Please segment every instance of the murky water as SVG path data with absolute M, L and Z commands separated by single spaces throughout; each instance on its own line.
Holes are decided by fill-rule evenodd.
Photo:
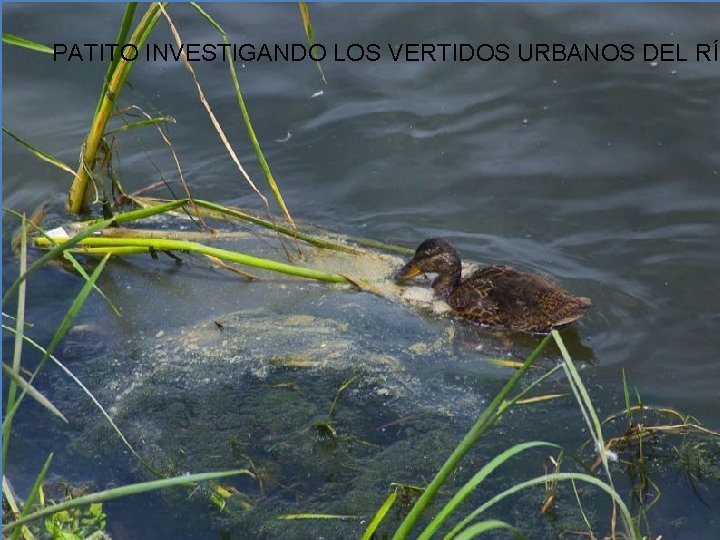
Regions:
M 711 429 L 720 430 L 719 296 L 720 236 L 720 62 L 694 62 L 694 44 L 716 40 L 719 17 L 716 6 L 320 5 L 311 7 L 316 36 L 323 43 L 608 43 L 677 43 L 689 61 L 653 63 L 637 58 L 629 62 L 392 62 L 325 62 L 326 87 L 312 63 L 245 62 L 239 76 L 259 139 L 294 216 L 342 233 L 415 247 L 424 237 L 445 236 L 470 261 L 508 264 L 554 276 L 566 289 L 594 299 L 594 309 L 566 337 L 602 415 L 622 408 L 622 370 L 647 402 L 691 413 Z M 100 285 L 124 313 L 118 320 L 99 297 L 90 302 L 59 354 L 113 410 L 142 452 L 181 471 L 244 466 L 248 455 L 268 472 L 264 498 L 250 482 L 236 484 L 258 501 L 254 511 L 218 517 L 203 501 L 172 495 L 111 503 L 109 529 L 116 537 L 216 538 L 220 528 L 267 537 L 348 537 L 363 529 L 358 523 L 287 523 L 274 521 L 278 512 L 316 511 L 373 515 L 390 481 L 426 482 L 510 372 L 487 363 L 488 357 L 525 354 L 538 340 L 514 338 L 510 345 L 449 318 L 351 289 L 279 278 L 248 284 L 190 256 L 182 266 L 169 259 L 135 258 L 109 265 Z M 3 45 L 3 126 L 72 165 L 91 118 L 105 66 L 99 62 L 52 62 L 52 58 Z M 93 481 L 99 487 L 145 479 L 80 393 L 61 376 L 49 370 L 39 385 L 74 421 L 63 427 L 30 402 L 19 415 L 8 464 L 20 492 L 26 489 L 49 451 L 56 451 L 53 474 L 74 481 Z M 122 101 L 177 118 L 169 133 L 195 196 L 262 211 L 262 204 L 240 177 L 212 129 L 188 75 L 180 63 L 137 63 Z M 3 31 L 47 43 L 113 41 L 123 6 L 3 5 Z M 649 515 L 652 533 L 669 538 L 714 538 L 720 498 L 716 484 L 700 485 L 701 501 L 681 473 L 672 469 L 652 478 L 663 486 L 662 499 Z M 28 213 L 51 198 L 49 223 L 59 222 L 70 177 L 33 157 L 3 136 L 3 205 Z M 211 322 L 239 312 L 259 322 L 241 331 L 262 339 L 271 320 L 308 338 L 297 351 L 295 340 L 279 341 L 275 350 L 236 345 L 233 356 L 257 361 L 234 370 L 219 353 L 172 356 L 178 341 L 199 327 L 224 343 Z M 497 429 L 498 437 L 472 456 L 466 471 L 517 439 L 549 438 L 578 449 L 583 427 L 571 400 L 521 410 Z M 296 5 L 208 5 L 235 42 L 303 43 L 303 31 Z M 128 191 L 176 175 L 172 158 L 156 133 L 149 129 L 118 135 L 120 173 Z M 82 282 L 68 274 L 48 268 L 30 282 L 28 302 L 33 337 L 46 344 Z M 194 65 L 207 96 L 253 179 L 264 184 L 246 137 L 226 68 L 217 62 Z M 187 6 L 173 6 L 171 13 L 186 42 L 217 43 L 218 35 Z M 319 442 L 312 427 L 325 417 L 340 385 L 360 373 L 362 378 L 339 401 L 335 426 L 343 436 L 335 446 Z M 18 271 L 8 243 L 15 221 L 3 216 L 3 284 L 6 288 Z M 553 536 L 553 527 L 508 506 L 500 517 L 529 522 L 534 537 Z M 540 459 L 524 462 L 496 485 L 540 473 Z M 320 350 L 324 342 L 340 361 L 331 367 L 315 365 L 307 352 Z M 158 519 L 140 523 L 133 517 L 151 503 Z M 171 42 L 165 23 L 158 24 L 156 42 Z M 268 242 L 252 248 L 280 255 Z M 110 382 L 135 380 L 121 392 Z M 600 516 L 607 501 L 596 500 Z

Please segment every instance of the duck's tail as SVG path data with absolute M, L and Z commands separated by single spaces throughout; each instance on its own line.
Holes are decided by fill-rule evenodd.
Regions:
M 574 298 L 577 302 L 579 307 L 584 310 L 585 310 L 589 309 L 592 305 L 592 301 L 590 298 L 586 297 L 574 297 Z

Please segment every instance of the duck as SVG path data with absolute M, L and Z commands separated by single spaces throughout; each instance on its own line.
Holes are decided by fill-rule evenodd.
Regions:
M 515 331 L 537 334 L 547 334 L 553 329 L 563 327 L 581 318 L 593 304 L 590 298 L 571 295 L 548 278 L 517 270 L 510 266 L 499 264 L 481 267 L 463 280 L 460 255 L 452 245 L 442 238 L 431 238 L 423 241 L 416 250 L 413 258 L 396 273 L 395 277 L 401 284 L 421 274 L 432 273 L 438 274 L 431 284 L 435 294 L 446 302 L 457 316 L 484 326 L 500 327 Z

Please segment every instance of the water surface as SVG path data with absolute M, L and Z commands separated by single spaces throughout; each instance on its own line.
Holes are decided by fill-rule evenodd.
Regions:
M 553 276 L 567 289 L 595 300 L 591 314 L 576 326 L 574 351 L 586 360 L 582 372 L 603 415 L 622 407 L 622 370 L 648 403 L 673 407 L 697 417 L 711 429 L 720 429 L 718 338 L 720 203 L 720 63 L 692 61 L 692 47 L 717 38 L 717 8 L 698 5 L 371 5 L 318 5 L 311 8 L 317 39 L 324 43 L 635 43 L 678 43 L 691 59 L 686 62 L 491 62 L 392 62 L 386 54 L 379 62 L 325 62 L 326 86 L 312 63 L 247 62 L 239 65 L 242 89 L 271 168 L 295 217 L 339 232 L 414 247 L 425 237 L 444 236 L 470 261 L 506 263 Z M 172 261 L 139 258 L 111 264 L 100 285 L 124 311 L 119 321 L 99 298 L 91 300 L 78 323 L 100 325 L 104 340 L 76 335 L 63 347 L 61 357 L 102 390 L 103 362 L 145 358 L 153 338 L 230 312 L 263 308 L 265 315 L 332 314 L 358 331 L 353 340 L 401 358 L 403 373 L 426 384 L 428 398 L 440 398 L 448 388 L 469 400 L 451 423 L 443 413 L 382 437 L 370 430 L 411 414 L 412 400 L 386 414 L 384 400 L 359 394 L 347 406 L 346 426 L 356 426 L 355 437 L 378 444 L 388 454 L 347 448 L 322 455 L 341 482 L 310 480 L 295 502 L 281 489 L 245 523 L 224 525 L 271 538 L 290 533 L 273 521 L 278 510 L 353 511 L 369 515 L 381 503 L 388 480 L 425 482 L 509 373 L 475 360 L 498 353 L 471 327 L 337 288 L 278 279 L 275 296 L 194 261 L 179 267 Z M 99 62 L 60 62 L 3 44 L 3 126 L 73 165 L 92 116 L 105 66 Z M 138 62 L 121 101 L 178 119 L 169 132 L 195 196 L 263 211 L 262 203 L 247 187 L 220 144 L 182 64 Z M 9 465 L 19 487 L 27 486 L 49 450 L 59 451 L 52 470 L 60 477 L 105 486 L 144 478 L 107 433 L 94 431 L 90 419 L 62 428 L 30 402 L 19 416 Z M 46 43 L 107 42 L 114 39 L 123 8 L 119 5 L 3 5 L 3 31 Z M 51 199 L 49 222 L 60 222 L 69 176 L 39 161 L 3 137 L 3 205 L 28 213 Z M 651 514 L 652 533 L 669 538 L 712 538 L 718 511 L 717 485 L 702 486 L 703 505 L 677 470 L 663 478 L 663 497 Z M 305 41 L 296 5 L 206 5 L 235 42 L 293 43 Z M 181 495 L 170 505 L 155 497 L 112 503 L 109 531 L 119 537 L 161 536 L 169 516 L 194 538 L 217 538 L 207 516 L 186 518 Z M 119 169 L 129 191 L 177 174 L 164 144 L 152 129 L 119 136 Z M 262 186 L 263 180 L 243 128 L 226 67 L 217 62 L 194 66 L 212 105 L 251 176 Z M 46 342 L 82 283 L 74 276 L 47 268 L 30 283 L 28 303 L 35 338 Z M 576 446 L 581 426 L 572 402 L 549 408 L 545 420 L 517 415 L 528 438 L 549 434 Z M 213 389 L 211 404 L 190 406 L 196 388 L 175 395 L 188 426 L 209 425 L 212 411 L 229 411 L 238 388 Z M 230 431 L 261 438 L 242 448 L 270 460 L 272 443 L 237 410 L 216 442 L 226 452 Z M 179 5 L 170 10 L 186 41 L 217 43 L 219 37 L 190 7 Z M 50 398 L 87 416 L 88 406 L 63 377 L 48 373 L 41 382 Z M 340 370 L 322 382 L 296 374 L 318 411 L 324 410 L 348 372 Z M 418 361 L 402 360 L 403 344 L 444 335 L 448 327 L 455 329 L 452 344 Z M 357 534 L 362 526 L 302 524 L 293 529 L 298 538 Z M 18 272 L 8 242 L 16 222 L 3 216 L 3 286 Z M 262 400 L 273 398 L 255 388 L 238 402 L 253 410 L 283 411 Z M 290 457 L 278 457 L 281 484 L 297 482 Z M 151 503 L 162 526 L 135 522 L 132 516 Z M 160 22 L 153 39 L 170 43 L 167 26 Z M 405 475 L 397 467 L 408 455 L 418 460 Z M 280 371 L 262 384 L 287 382 L 291 374 Z M 236 462 L 206 460 L 203 469 L 240 464 Z M 127 372 L 144 373 L 141 362 L 127 365 Z M 533 344 L 520 341 L 513 352 L 520 354 Z M 366 474 L 340 474 L 354 464 Z M 303 430 L 281 425 L 284 437 Z M 337 495 L 349 485 L 353 494 L 346 500 Z M 158 441 L 170 428 L 157 426 Z M 261 384 L 238 376 L 237 384 Z M 312 440 L 298 445 L 313 451 Z

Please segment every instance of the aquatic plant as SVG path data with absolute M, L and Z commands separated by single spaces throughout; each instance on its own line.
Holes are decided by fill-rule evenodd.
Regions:
M 514 485 L 490 498 L 484 503 L 458 521 L 443 538 L 471 538 L 481 533 L 500 528 L 508 529 L 518 537 L 523 538 L 521 527 L 494 519 L 478 521 L 482 513 L 508 497 L 530 487 L 564 481 L 589 483 L 606 492 L 619 512 L 626 537 L 637 539 L 641 538 L 638 527 L 622 498 L 614 488 L 610 472 L 601 425 L 588 394 L 557 330 L 553 330 L 540 343 L 489 404 L 422 493 L 393 535 L 393 540 L 408 538 L 420 519 L 427 511 L 441 487 L 457 468 L 461 460 L 522 396 L 543 381 L 544 377 L 535 381 L 513 398 L 508 397 L 548 343 L 553 339 L 561 351 L 563 360 L 560 365 L 568 380 L 579 409 L 589 429 L 607 480 L 603 481 L 586 472 L 562 472 L 558 470 Z M 461 504 L 475 491 L 491 473 L 517 455 L 537 447 L 561 448 L 554 443 L 539 441 L 529 441 L 513 445 L 493 458 L 467 481 L 432 519 L 417 538 L 428 539 L 457 517 Z M 363 535 L 364 540 L 373 537 L 379 525 L 394 502 L 392 493 L 378 511 Z
M 482 514 L 502 501 L 528 488 L 545 485 L 545 494 L 540 512 L 545 513 L 554 504 L 559 483 L 570 482 L 580 514 L 588 532 L 577 532 L 595 538 L 591 524 L 584 511 L 576 482 L 586 483 L 606 493 L 612 501 L 612 511 L 608 519 L 609 537 L 616 538 L 621 534 L 616 531 L 618 513 L 623 526 L 622 537 L 636 539 L 653 537 L 645 515 L 660 496 L 659 489 L 651 477 L 649 461 L 663 459 L 656 450 L 660 445 L 673 450 L 675 457 L 666 452 L 664 459 L 684 469 L 692 486 L 702 477 L 718 482 L 717 447 L 713 442 L 720 434 L 707 429 L 695 419 L 669 408 L 644 405 L 637 390 L 634 404 L 623 372 L 623 386 L 626 409 L 600 420 L 586 388 L 557 330 L 553 330 L 538 346 L 490 403 L 426 488 L 420 490 L 419 496 L 393 535 L 393 539 L 408 538 L 421 519 L 425 518 L 438 491 L 456 471 L 460 461 L 487 432 L 512 407 L 522 402 L 519 398 L 559 368 L 563 370 L 590 435 L 588 443 L 594 450 L 596 460 L 592 466 L 584 465 L 582 459 L 551 442 L 531 441 L 517 443 L 492 458 L 461 486 L 440 510 L 433 508 L 433 517 L 416 538 L 421 539 L 435 538 L 441 528 L 450 528 L 442 538 L 469 539 L 494 529 L 507 529 L 518 538 L 525 538 L 521 524 L 512 524 L 496 519 L 482 519 Z M 553 469 L 543 475 L 519 482 L 494 495 L 485 495 L 486 501 L 464 516 L 459 507 L 475 492 L 479 491 L 488 476 L 515 457 L 535 448 L 548 448 L 560 450 L 558 457 L 549 459 Z M 551 338 L 561 351 L 562 363 L 545 375 L 532 382 L 516 398 L 506 399 L 510 391 L 519 384 L 521 378 Z M 397 500 L 402 487 L 392 483 L 390 493 L 369 523 L 362 536 L 363 540 L 375 538 L 379 527 Z M 610 463 L 624 461 L 630 482 L 630 498 L 640 503 L 634 515 L 614 484 Z M 620 435 L 608 438 L 603 435 L 603 430 L 624 422 L 626 426 Z M 566 454 L 580 467 L 580 471 L 563 471 Z M 593 473 L 599 466 L 606 480 L 599 478 Z M 646 533 L 640 533 L 641 523 L 645 523 Z M 679 444 L 671 441 L 671 437 L 680 437 Z
M 41 347 L 25 334 L 25 303 L 27 288 L 27 279 L 31 269 L 27 269 L 27 233 L 28 221 L 22 216 L 19 239 L 19 276 L 5 295 L 3 306 L 17 293 L 17 304 L 14 329 L 3 324 L 3 330 L 11 332 L 14 336 L 14 343 L 12 367 L 3 363 L 3 372 L 9 376 L 10 381 L 2 426 L 2 466 L 3 472 L 2 493 L 10 511 L 4 520 L 3 535 L 15 539 L 21 534 L 31 538 L 33 533 L 26 528 L 26 524 L 38 519 L 81 507 L 95 508 L 94 516 L 98 519 L 97 507 L 92 505 L 120 497 L 176 486 L 192 487 L 199 483 L 217 478 L 242 474 L 253 476 L 247 469 L 236 469 L 227 471 L 195 474 L 167 478 L 145 462 L 129 443 L 94 397 L 52 353 L 67 333 L 91 292 L 97 289 L 97 282 L 110 256 L 106 254 L 90 275 L 84 274 L 85 283 L 58 326 L 47 348 Z M 50 412 L 67 422 L 65 418 L 49 400 L 33 387 L 33 382 L 49 360 L 60 365 L 91 398 L 135 457 L 152 472 L 161 477 L 157 480 L 132 484 L 80 496 L 52 504 L 45 504 L 42 494 L 43 484 L 53 458 L 52 452 L 47 458 L 24 502 L 19 504 L 13 492 L 11 482 L 6 472 L 7 455 L 11 448 L 12 424 L 18 409 L 25 397 L 29 396 Z M 42 351 L 42 357 L 28 379 L 23 378 L 23 348 L 26 343 Z M 62 532 L 61 517 L 51 521 L 51 526 Z M 72 255 L 65 250 L 65 256 L 72 260 Z M 23 389 L 18 396 L 18 388 Z
M 202 252 L 207 256 L 271 270 L 312 279 L 358 285 L 360 280 L 351 277 L 331 276 L 324 273 L 267 260 L 261 261 L 251 256 L 196 244 L 168 244 L 157 237 L 151 242 L 132 238 L 126 243 L 115 240 L 91 248 L 86 245 L 94 242 L 88 236 L 120 222 L 129 222 L 176 209 L 181 210 L 202 228 L 207 228 L 203 218 L 208 216 L 247 221 L 264 228 L 268 228 L 296 242 L 300 240 L 322 248 L 361 254 L 359 249 L 300 231 L 291 216 L 257 138 L 241 91 L 237 73 L 231 58 L 226 59 L 239 109 L 251 143 L 268 185 L 289 226 L 276 223 L 267 200 L 242 166 L 195 73 L 183 52 L 180 56 L 196 87 L 200 99 L 220 140 L 245 181 L 264 203 L 269 220 L 240 209 L 225 207 L 209 201 L 196 200 L 190 192 L 174 150 L 161 125 L 167 121 L 175 121 L 168 117 L 152 118 L 136 107 L 118 110 L 118 100 L 134 63 L 122 57 L 120 48 L 116 47 L 107 69 L 91 126 L 82 147 L 80 162 L 76 170 L 33 145 L 3 126 L 3 131 L 35 156 L 74 176 L 68 197 L 68 208 L 74 214 L 86 214 L 91 208 L 91 202 L 102 206 L 104 217 L 114 219 L 101 225 L 99 221 L 88 222 L 93 228 L 66 245 L 65 250 L 74 246 L 74 241 L 85 245 L 84 253 L 95 255 L 111 254 L 115 256 L 177 249 Z M 116 172 L 112 168 L 113 143 L 108 142 L 107 137 L 153 124 L 172 152 L 186 197 L 166 206 L 164 201 L 127 195 Z M 137 3 L 128 3 L 122 19 L 115 43 L 127 43 L 139 49 L 147 40 L 161 16 L 166 20 L 179 47 L 182 41 L 164 3 L 155 2 L 148 7 L 134 29 L 130 31 L 137 7 Z M 103 175 L 112 179 L 113 193 L 120 194 L 116 208 L 128 203 L 150 210 L 146 213 L 123 212 L 113 217 L 109 191 L 103 184 Z M 114 112 L 121 115 L 133 109 L 141 112 L 145 120 L 125 124 L 118 129 L 109 129 L 108 124 Z M 5 43 L 42 52 L 53 52 L 49 47 L 14 36 L 3 34 Z M 229 43 L 228 36 L 220 24 L 204 9 L 196 3 L 190 3 L 200 16 L 218 31 L 225 44 Z M 307 5 L 301 5 L 302 20 L 309 42 L 314 40 Z M 47 249 L 60 244 L 47 238 L 37 238 L 34 245 Z M 50 251 L 57 257 L 64 249 Z
M 132 224 L 149 217 L 180 212 L 205 229 L 204 216 L 245 221 L 296 241 L 304 241 L 321 248 L 361 254 L 362 250 L 300 231 L 291 216 L 264 156 L 243 98 L 234 64 L 229 59 L 228 66 L 241 115 L 266 180 L 289 227 L 275 222 L 266 197 L 260 192 L 241 164 L 212 108 L 190 63 L 183 59 L 218 136 L 247 183 L 262 199 L 270 219 L 265 219 L 245 211 L 194 198 L 186 183 L 175 152 L 162 127 L 162 123 L 174 121 L 171 117 L 152 117 L 136 107 L 118 110 L 118 100 L 134 63 L 120 55 L 118 47 L 106 71 L 92 122 L 82 147 L 77 169 L 41 150 L 3 126 L 3 132 L 39 159 L 61 169 L 74 177 L 68 196 L 68 207 L 71 213 L 85 215 L 95 207 L 102 206 L 103 218 L 67 225 L 71 233 L 58 235 L 59 228 L 51 234 L 40 226 L 45 212 L 40 212 L 30 220 L 10 209 L 4 210 L 20 219 L 20 231 L 16 241 L 19 264 L 18 277 L 3 294 L 3 307 L 17 295 L 17 306 L 14 326 L 3 324 L 3 330 L 14 335 L 13 365 L 3 364 L 3 372 L 10 380 L 2 433 L 2 463 L 4 472 L 11 441 L 13 419 L 25 397 L 30 397 L 67 423 L 66 418 L 32 383 L 48 362 L 54 363 L 83 390 L 136 460 L 159 479 L 77 496 L 58 502 L 45 501 L 42 486 L 54 456 L 50 453 L 23 503 L 16 498 L 8 475 L 3 476 L 2 492 L 9 511 L 4 520 L 3 537 L 33 537 L 29 524 L 44 517 L 47 530 L 57 537 L 85 536 L 93 531 L 75 528 L 68 522 L 79 523 L 69 512 L 82 508 L 95 531 L 102 531 L 106 520 L 100 503 L 116 498 L 176 486 L 194 488 L 198 483 L 239 474 L 255 477 L 249 469 L 243 469 L 169 477 L 148 463 L 135 449 L 94 396 L 53 353 L 72 325 L 92 291 L 97 291 L 115 308 L 96 284 L 110 257 L 154 252 L 191 251 L 203 254 L 216 264 L 221 260 L 310 279 L 363 286 L 362 280 L 257 257 L 231 250 L 221 249 L 178 237 L 183 232 L 173 231 L 170 238 L 143 236 L 141 231 L 126 229 L 124 235 L 118 235 L 118 224 Z M 113 145 L 107 137 L 152 125 L 169 146 L 187 198 L 165 201 L 127 195 L 112 164 Z M 25 300 L 29 277 L 56 258 L 65 262 L 86 281 L 57 328 L 49 345 L 44 347 L 25 334 Z M 131 32 L 138 3 L 127 3 L 115 42 L 143 46 L 161 16 L 166 20 L 177 43 L 182 41 L 164 3 L 155 2 L 149 5 Z M 30 345 L 43 355 L 28 379 L 23 376 L 23 345 Z M 2 42 L 42 53 L 53 53 L 50 47 L 4 33 Z M 114 114 L 123 115 L 135 109 L 145 118 L 111 130 L 108 124 Z M 233 493 L 218 484 L 210 483 L 210 499 L 221 508 Z M 229 42 L 227 35 L 219 23 L 197 4 L 191 6 Z M 91 273 L 74 257 L 78 254 L 100 259 Z M 30 245 L 43 249 L 47 252 L 28 266 L 28 252 Z M 308 39 L 313 39 L 307 6 L 301 6 L 301 13 Z M 102 179 L 104 175 L 112 181 L 112 193 L 119 195 L 115 210 Z M 116 230 L 111 238 L 102 234 L 110 227 Z M 137 208 L 126 212 L 122 207 L 129 203 Z
M 173 148 L 161 127 L 172 118 L 163 116 L 128 123 L 124 109 L 118 111 L 118 100 L 132 65 L 116 55 L 108 67 L 92 124 L 83 145 L 80 163 L 75 170 L 4 128 L 4 132 L 43 161 L 53 164 L 74 177 L 68 204 L 74 214 L 92 209 L 93 195 L 111 211 L 106 218 L 78 223 L 65 238 L 57 239 L 41 228 L 40 220 L 21 219 L 19 242 L 19 277 L 4 294 L 3 304 L 18 296 L 14 326 L 2 325 L 15 339 L 12 365 L 3 364 L 3 371 L 11 382 L 3 425 L 3 467 L 11 443 L 11 424 L 24 396 L 35 400 L 50 413 L 64 419 L 62 413 L 32 385 L 35 377 L 47 362 L 52 362 L 73 378 L 72 374 L 53 354 L 91 293 L 100 292 L 98 281 L 111 256 L 159 252 L 192 251 L 211 258 L 315 280 L 364 286 L 362 281 L 352 276 L 328 273 L 207 245 L 177 231 L 161 239 L 137 229 L 118 230 L 117 224 L 135 224 L 147 218 L 164 214 L 177 219 L 191 219 L 207 232 L 206 218 L 242 220 L 296 242 L 363 256 L 365 252 L 357 247 L 311 234 L 292 218 L 260 147 L 232 61 L 228 65 L 240 112 L 254 150 L 269 187 L 287 223 L 275 223 L 267 200 L 243 169 L 190 64 L 184 63 L 221 141 L 249 186 L 261 197 L 268 213 L 268 220 L 248 211 L 194 198 L 185 181 Z M 444 527 L 451 528 L 446 537 L 469 538 L 491 530 L 505 529 L 522 538 L 522 525 L 482 517 L 487 510 L 523 490 L 537 486 L 546 487 L 543 511 L 552 505 L 559 483 L 570 483 L 583 513 L 576 483 L 584 482 L 608 494 L 614 506 L 609 521 L 611 534 L 615 535 L 615 519 L 619 512 L 626 537 L 639 538 L 639 525 L 613 484 L 609 457 L 625 452 L 637 458 L 631 474 L 638 479 L 633 496 L 649 508 L 655 499 L 647 464 L 652 446 L 646 442 L 659 434 L 672 433 L 683 438 L 674 449 L 690 480 L 697 481 L 704 475 L 717 475 L 716 462 L 705 441 L 691 440 L 689 433 L 704 433 L 700 424 L 670 409 L 652 409 L 639 400 L 633 405 L 625 384 L 626 409 L 622 415 L 601 421 L 557 331 L 539 345 L 495 397 L 426 488 L 396 484 L 365 530 L 363 538 L 373 538 L 391 508 L 404 502 L 413 506 L 393 537 L 402 539 L 414 534 L 441 490 L 468 452 L 516 405 L 530 401 L 523 398 L 546 377 L 540 378 L 515 396 L 510 397 L 547 343 L 554 339 L 562 353 L 564 370 L 584 421 L 592 434 L 590 443 L 597 458 L 595 466 L 581 471 L 565 471 L 565 453 L 554 443 L 533 440 L 514 444 L 487 461 L 450 499 L 419 534 L 422 539 L 434 536 Z M 228 474 L 256 475 L 256 467 L 161 479 L 79 496 L 53 504 L 42 503 L 42 487 L 54 455 L 50 453 L 23 504 L 19 504 L 11 490 L 11 478 L 3 478 L 3 494 L 11 511 L 3 531 L 17 538 L 32 521 L 46 518 L 60 533 L 69 511 L 86 508 L 98 530 L 104 527 L 105 517 L 99 503 L 119 497 L 173 486 L 190 487 Z M 149 126 L 156 127 L 174 155 L 185 194 L 174 202 L 125 193 L 112 166 L 113 145 L 107 137 Z M 48 347 L 42 347 L 26 335 L 25 304 L 27 278 L 54 258 L 65 260 L 86 283 L 59 325 Z M 536 449 L 560 450 L 560 457 L 552 459 L 552 472 L 516 484 L 487 498 L 471 512 L 462 516 L 461 505 L 480 489 L 489 476 L 512 460 Z M 130 32 L 137 4 L 127 5 L 116 42 L 144 43 L 161 16 L 167 21 L 177 42 L 181 40 L 164 3 L 151 4 L 134 30 Z M 331 420 L 344 390 L 355 380 L 351 377 L 338 389 L 325 422 L 314 424 L 319 434 L 331 438 L 338 437 Z M 89 391 L 75 378 L 135 458 L 153 474 L 162 475 L 140 456 Z M 39 350 L 43 358 L 30 378 L 24 378 L 22 349 L 29 345 Z M 280 519 L 352 519 L 356 514 L 283 514 Z M 602 430 L 618 418 L 627 419 L 627 430 L 619 437 L 605 438 Z M 214 502 L 220 509 L 232 493 L 223 486 L 210 483 Z M 101 179 L 104 173 L 122 195 L 113 209 Z M 46 47 L 4 34 L 3 41 L 47 53 Z M 193 8 L 228 41 L 225 31 L 202 7 L 192 3 Z M 413 253 L 368 239 L 354 239 L 357 245 Z M 301 3 L 300 9 L 308 40 L 314 42 L 307 5 Z M 28 241 L 47 252 L 28 267 Z M 91 255 L 97 263 L 89 274 L 74 256 Z M 126 123 L 117 129 L 107 127 L 114 112 L 120 113 Z M 652 424 L 646 420 L 652 411 L 662 414 L 666 420 Z M 606 479 L 602 480 L 591 472 L 601 466 Z M 122 207 L 128 203 L 140 209 L 127 211 Z

